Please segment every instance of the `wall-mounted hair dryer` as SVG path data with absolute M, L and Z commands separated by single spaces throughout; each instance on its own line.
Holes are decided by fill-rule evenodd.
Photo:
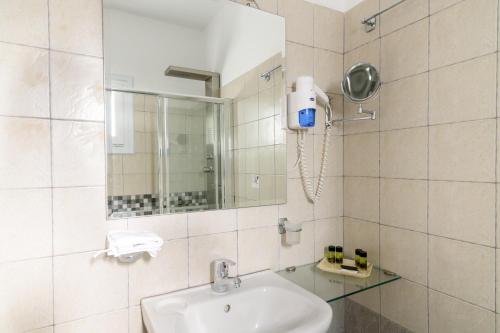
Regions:
M 296 91 L 287 95 L 288 121 L 288 127 L 293 130 L 298 130 L 298 141 L 297 145 L 298 159 L 298 163 L 304 189 L 308 199 L 312 202 L 316 202 L 320 197 L 323 187 L 328 157 L 330 129 L 333 124 L 333 118 L 330 103 L 330 99 L 320 88 L 315 85 L 312 77 L 308 76 L 300 76 L 296 82 Z M 325 129 L 323 145 L 323 151 L 320 172 L 318 179 L 318 183 L 314 192 L 314 186 L 308 171 L 305 149 L 306 130 L 315 126 L 316 122 L 316 106 L 318 101 L 325 105 Z
M 287 98 L 288 110 L 288 127 L 291 129 L 307 129 L 315 126 L 316 120 L 316 105 L 318 101 L 326 105 L 326 118 L 328 121 L 328 125 L 331 121 L 331 111 L 329 107 L 329 98 L 319 87 L 315 85 L 312 77 L 308 76 L 302 76 L 297 78 L 296 85 L 296 91 L 288 94 Z

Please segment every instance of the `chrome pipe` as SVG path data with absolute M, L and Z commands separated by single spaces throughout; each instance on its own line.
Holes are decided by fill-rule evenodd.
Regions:
M 407 0 L 399 0 L 401 1 L 397 2 L 381 11 L 377 12 L 379 13 L 374 14 L 369 17 L 362 20 L 361 23 L 366 26 L 365 27 L 366 32 L 369 32 L 374 30 L 376 26 L 376 18 L 386 12 L 401 4 Z

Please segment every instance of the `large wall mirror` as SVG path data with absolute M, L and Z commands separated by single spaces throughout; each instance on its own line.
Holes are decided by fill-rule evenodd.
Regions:
M 285 90 L 284 77 L 285 36 L 284 19 L 247 6 L 224 0 L 104 0 L 104 52 L 106 96 L 107 184 L 108 217 L 113 218 L 278 204 L 286 202 L 286 148 L 282 117 Z

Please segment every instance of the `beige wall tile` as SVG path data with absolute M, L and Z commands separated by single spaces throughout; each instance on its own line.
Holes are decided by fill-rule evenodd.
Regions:
M 379 178 L 351 177 L 344 177 L 344 215 L 349 217 L 361 219 L 375 222 L 379 221 Z
M 238 230 L 248 229 L 252 228 L 268 226 L 274 226 L 278 224 L 278 217 L 279 213 L 277 205 L 272 205 L 270 206 L 263 206 L 257 207 L 243 208 L 237 209 L 237 218 Z
M 379 10 L 379 0 L 367 0 L 362 2 L 350 10 L 345 15 L 345 51 L 349 51 L 373 40 L 379 37 L 379 25 L 377 25 L 376 29 L 367 34 L 365 30 L 365 26 L 360 23 L 361 21 Z
M 136 174 L 140 173 L 145 174 L 146 172 L 146 154 L 136 153 L 134 154 L 127 154 L 123 156 L 123 174 L 127 175 L 128 174 Z
M 326 49 L 340 53 L 343 53 L 344 29 L 344 13 L 321 6 L 314 6 L 314 47 Z
M 358 293 L 348 297 L 348 299 L 357 303 L 369 309 L 378 314 L 380 314 L 380 288 L 373 288 L 359 293 Z M 343 312 L 342 315 L 343 317 Z
M 496 212 L 498 212 L 500 212 L 500 184 L 497 183 L 496 186 L 496 198 L 497 196 L 496 205 Z M 500 228 L 496 228 L 496 247 L 499 248 L 500 246 Z M 500 215 L 497 213 L 496 220 L 497 225 L 498 225 L 500 217 Z
M 104 249 L 105 247 L 106 233 L 111 224 L 106 222 L 105 197 L 105 187 L 85 187 L 81 188 L 57 188 L 53 189 L 53 219 L 54 255 Z M 126 223 L 122 226 L 126 229 Z
M 94 253 L 88 252 L 64 256 L 54 257 L 54 319 L 56 324 L 92 315 L 120 309 L 128 306 L 128 282 L 127 275 L 128 265 L 118 263 L 115 259 L 102 258 L 93 258 Z
M 49 117 L 49 56 L 47 51 L 45 50 L 22 46 L 0 43 L 0 70 L 3 74 L 0 78 L 0 97 L 2 101 L 1 115 L 20 116 Z M 0 4 L 0 13 L 2 12 L 1 7 L 5 5 L 8 1 L 2 1 Z M 3 30 L 0 25 L 0 31 L 5 31 Z
M 280 236 L 275 225 L 274 226 L 266 227 L 243 230 L 238 232 L 238 274 L 246 274 L 262 270 L 269 269 L 277 270 L 279 267 L 279 258 Z
M 123 191 L 125 195 L 134 195 L 140 193 L 146 193 L 146 175 L 144 174 L 130 174 L 125 177 L 124 176 L 123 185 Z
M 48 12 L 47 1 L 43 0 L 31 0 L 16 2 L 4 0 L 0 2 L 0 41 L 9 42 L 47 48 L 48 46 Z
M 102 9 L 100 0 L 49 0 L 50 22 L 50 47 L 57 50 L 96 56 L 102 56 Z
M 427 232 L 427 194 L 428 190 L 427 181 L 421 180 L 387 179 L 381 179 L 380 200 L 380 218 L 382 224 L 389 225 L 411 230 L 423 232 Z
M 423 18 L 429 14 L 429 0 L 413 0 L 415 1 L 406 2 L 399 5 L 381 15 L 380 20 L 380 25 L 381 35 L 385 35 L 394 31 L 395 30 L 417 21 Z M 391 6 L 398 2 L 397 0 L 380 0 L 380 7 L 383 9 Z
M 274 94 L 274 89 L 273 87 L 265 89 L 259 92 L 258 97 L 258 118 L 261 119 L 273 116 L 275 114 L 274 105 L 275 107 Z M 266 82 L 265 80 L 258 81 L 260 82 L 262 81 Z
M 286 25 L 286 40 L 291 41 L 306 45 L 313 46 L 314 24 L 314 5 L 304 0 L 278 0 L 278 14 L 285 17 Z
M 104 121 L 104 95 L 103 72 L 103 63 L 102 59 L 57 52 L 50 52 L 51 64 L 50 68 L 51 74 L 51 117 L 56 118 L 82 120 Z
M 356 64 L 362 62 L 366 62 L 370 63 L 380 70 L 380 38 L 370 42 L 359 47 L 344 54 L 344 71 L 346 71 L 351 67 Z
M 349 258 L 354 258 L 354 253 L 356 248 L 361 248 L 368 252 L 368 261 L 378 266 L 380 262 L 379 257 L 380 240 L 379 235 L 379 224 L 345 217 L 344 220 L 344 255 Z
M 423 179 L 427 178 L 427 169 L 428 129 L 424 127 L 410 129 L 389 131 L 390 132 L 382 132 L 380 138 L 380 173 L 382 177 L 404 178 L 415 179 Z
M 388 130 L 423 126 L 427 125 L 428 107 L 428 92 L 429 88 L 428 81 L 428 73 L 422 74 L 382 85 L 380 95 L 381 110 L 384 110 L 380 114 L 380 126 L 381 130 Z
M 500 253 L 499 249 L 497 249 L 495 250 L 496 258 L 496 272 L 495 272 L 497 277 L 496 280 L 496 289 L 495 287 L 496 295 L 496 299 L 497 305 L 500 300 L 500 291 L 498 290 L 500 283 L 500 279 L 498 279 L 500 272 Z
M 312 47 L 306 46 L 299 44 L 290 42 L 286 42 L 286 66 L 287 70 L 286 75 L 286 87 L 292 87 L 295 83 L 296 79 L 300 76 L 308 75 L 309 76 L 314 76 L 314 50 Z
M 315 224 L 314 234 L 315 234 L 315 251 L 314 259 L 315 261 L 320 260 L 324 257 L 325 248 L 331 245 L 343 245 L 343 218 L 341 217 L 334 218 L 317 220 L 313 223 Z
M 381 43 L 381 77 L 384 82 L 390 82 L 405 77 L 421 73 L 428 70 L 428 30 L 429 28 L 428 19 L 424 19 L 404 28 L 382 38 Z
M 291 245 L 291 246 L 284 244 L 284 239 L 285 235 L 281 236 L 280 257 L 280 262 L 279 269 L 283 270 L 284 269 L 291 266 L 297 266 L 306 264 L 314 261 L 314 222 L 307 222 L 302 224 L 302 230 L 300 236 L 300 243 L 296 245 Z
M 265 11 L 270 13 L 277 14 L 278 10 L 278 0 L 262 0 L 259 2 L 259 6 L 261 10 Z
M 429 233 L 455 239 L 462 240 L 489 246 L 495 246 L 495 207 L 496 193 L 495 184 L 473 183 L 443 182 L 431 181 L 429 184 Z
M 314 207 L 314 218 L 318 219 L 336 217 L 343 216 L 343 177 L 324 177 L 324 186 L 320 198 L 315 202 Z M 318 184 L 318 180 L 316 177 L 314 180 L 314 184 Z
M 227 233 L 223 233 L 189 238 L 189 285 L 190 287 L 211 282 L 210 269 L 212 261 L 219 258 L 226 258 L 237 262 L 237 232 L 229 232 Z M 232 277 L 237 271 L 237 267 L 231 267 L 230 272 Z
M 494 181 L 495 179 L 495 120 L 483 120 L 471 122 L 436 126 L 430 127 L 429 138 L 429 178 L 436 180 L 481 181 Z
M 176 290 L 188 287 L 188 239 L 177 239 L 166 242 L 157 257 L 153 258 L 146 254 L 134 264 L 130 266 L 129 277 L 129 305 L 139 305 L 142 298 L 167 293 Z
M 44 258 L 11 263 L 7 263 L 0 265 L 0 296 L 2 300 L 0 307 L 0 331 L 5 332 L 23 332 L 37 328 L 51 325 L 53 321 L 52 272 L 52 258 Z
M 397 273 L 404 278 L 425 285 L 427 284 L 427 235 L 419 232 L 405 230 L 397 228 L 381 226 L 380 239 L 380 264 L 383 268 Z
M 455 63 L 482 55 L 495 52 L 497 43 L 497 0 L 486 0 L 478 2 L 471 0 L 467 0 L 436 14 L 431 16 L 430 27 L 430 55 L 429 64 L 430 68 L 435 68 Z
M 343 176 L 343 146 L 344 136 L 330 136 L 329 147 L 327 156 L 328 160 L 326 166 L 325 175 L 329 177 L 339 176 Z M 322 158 L 323 160 L 324 140 L 324 135 L 314 135 L 314 177 L 318 177 L 320 173 Z M 294 142 L 289 145 L 293 146 Z
M 343 78 L 343 56 L 334 52 L 316 48 L 314 50 L 314 76 L 315 84 L 324 91 L 330 93 L 341 93 L 341 89 L 340 84 Z
M 273 145 L 275 141 L 274 134 L 275 133 L 274 126 L 274 122 L 275 122 L 273 117 L 268 118 L 264 119 L 258 121 L 258 145 L 261 146 L 266 146 Z M 249 133 L 249 135 L 255 135 L 255 133 Z
M 18 188 L 41 187 L 47 187 L 51 185 L 50 175 L 51 171 L 50 160 L 50 126 L 48 120 L 34 119 L 12 118 L 0 117 L 0 188 Z
M 493 118 L 496 114 L 496 77 L 497 73 L 491 69 L 496 68 L 497 56 L 496 54 L 483 57 L 430 72 L 429 83 L 430 87 L 429 106 L 429 124 L 453 122 L 489 118 Z M 450 88 L 460 82 L 460 90 Z M 468 79 L 463 80 L 464 76 Z
M 197 236 L 201 235 L 233 231 L 237 229 L 237 210 L 229 209 L 230 210 L 207 211 L 188 214 L 188 232 L 189 236 Z
M 0 220 L 4 221 L 0 225 L 0 262 L 11 261 L 39 257 L 47 257 L 52 255 L 52 210 L 51 189 L 28 189 L 26 190 L 4 190 L 0 191 Z M 29 210 L 25 207 L 29 202 Z
M 252 96 L 237 100 L 236 103 L 236 109 L 235 124 L 241 124 L 251 122 L 259 119 L 258 111 L 259 113 L 259 95 L 257 94 Z M 185 119 L 182 120 L 185 121 Z
M 482 308 L 449 296 L 433 290 L 429 290 L 429 332 L 474 332 L 495 333 L 495 313 Z
M 128 218 L 128 229 L 134 231 L 152 231 L 156 233 L 166 241 L 167 240 L 183 238 L 187 238 L 187 214 L 172 214 L 168 215 L 163 215 L 151 216 L 132 218 Z
M 86 333 L 90 332 L 97 333 L 120 332 L 128 332 L 128 309 L 125 309 L 114 312 L 106 313 L 77 320 L 55 326 L 55 333 Z
M 259 194 L 259 201 L 261 205 L 272 205 L 276 204 L 276 176 L 272 175 L 263 175 L 260 177 Z
M 495 250 L 491 248 L 434 236 L 429 236 L 429 287 L 433 289 L 484 307 L 493 310 L 495 306 Z M 480 270 L 481 274 L 477 274 Z
M 427 315 L 428 311 L 427 304 L 427 292 L 427 287 L 402 279 L 395 282 L 385 285 L 381 289 L 381 311 L 383 316 L 396 323 L 417 333 L 422 332 L 428 332 L 428 324 Z
M 430 0 L 430 11 L 432 15 L 438 11 L 442 10 L 455 4 L 464 1 L 462 0 Z
M 105 175 L 104 128 L 103 124 L 77 122 L 63 121 L 52 121 L 53 167 L 53 180 L 54 186 L 72 186 L 95 185 L 105 185 Z
M 344 152 L 345 156 L 344 167 L 344 172 L 345 176 L 364 176 L 379 177 L 379 132 L 374 133 L 368 133 L 364 134 L 348 135 L 344 137 Z
M 287 187 L 286 204 L 280 206 L 280 217 L 288 217 L 289 220 L 295 223 L 298 222 L 309 221 L 313 220 L 313 206 L 311 202 L 309 202 L 305 195 L 301 179 L 288 179 L 287 183 Z

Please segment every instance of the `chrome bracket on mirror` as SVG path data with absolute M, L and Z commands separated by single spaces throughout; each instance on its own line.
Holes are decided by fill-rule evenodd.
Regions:
M 349 118 L 345 118 L 332 121 L 332 124 L 345 122 L 361 120 L 375 120 L 376 118 L 376 111 L 372 111 L 364 110 L 361 104 L 359 104 L 357 114 L 363 114 L 368 116 L 366 116 Z

